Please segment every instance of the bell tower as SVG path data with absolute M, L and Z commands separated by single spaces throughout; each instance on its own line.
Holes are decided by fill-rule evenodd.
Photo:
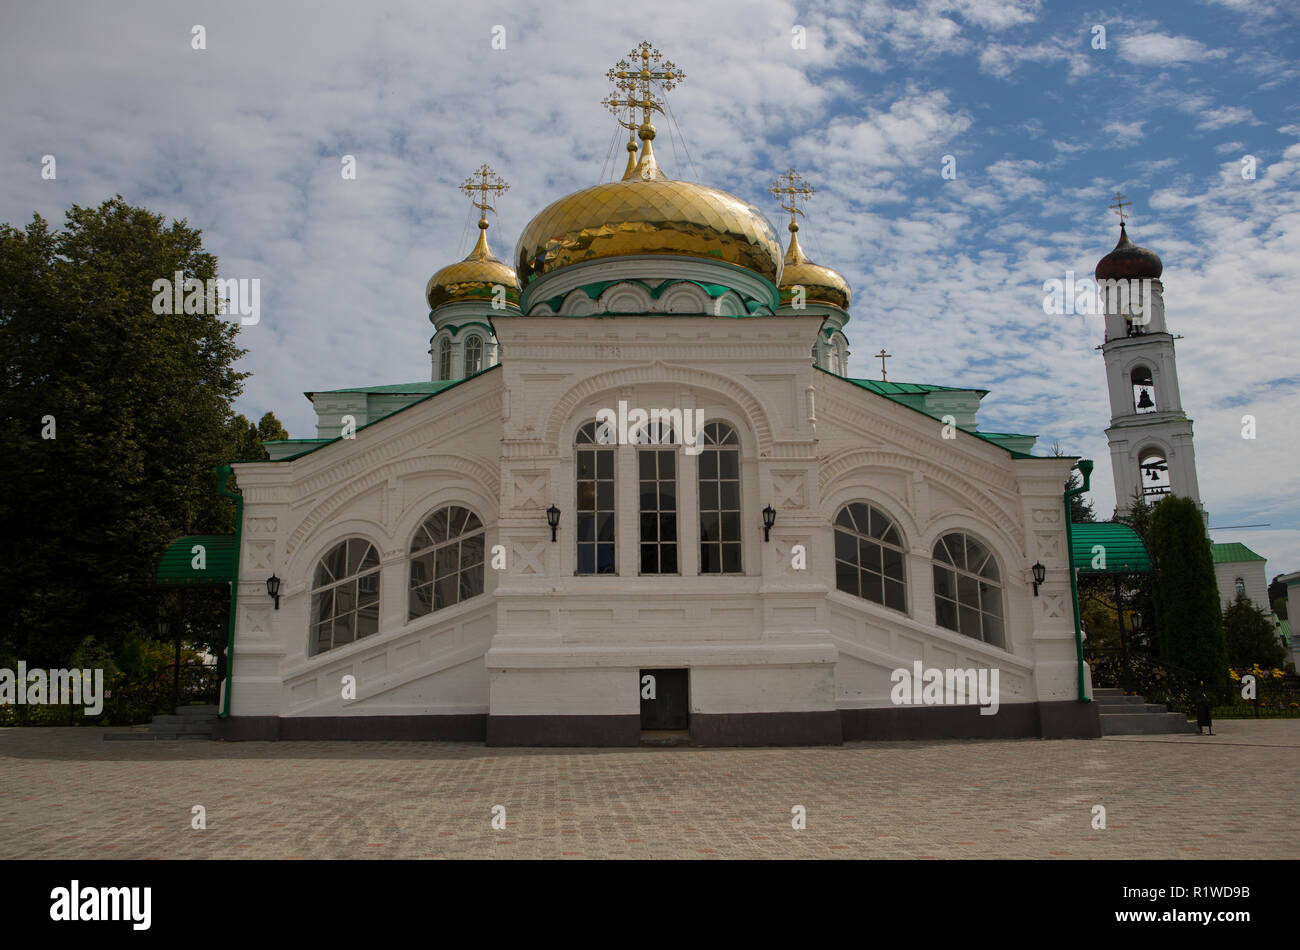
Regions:
M 1163 297 L 1162 262 L 1157 253 L 1134 244 L 1127 235 L 1125 197 L 1117 193 L 1112 207 L 1121 218 L 1121 233 L 1116 247 L 1096 264 L 1095 275 L 1105 316 L 1105 340 L 1101 348 L 1105 362 L 1112 417 L 1106 432 L 1110 447 L 1118 511 L 1125 512 L 1138 491 L 1153 505 L 1168 493 L 1191 498 L 1201 507 L 1194 455 L 1192 422 L 1183 411 L 1177 379 L 1173 336 L 1167 329 Z

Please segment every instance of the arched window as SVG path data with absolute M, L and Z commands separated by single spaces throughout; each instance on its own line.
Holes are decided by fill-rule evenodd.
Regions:
M 447 380 L 451 379 L 451 365 L 452 349 L 451 342 L 449 337 L 443 337 L 439 346 L 439 380 Z
M 905 612 L 907 608 L 903 542 L 897 527 L 889 517 L 871 505 L 855 502 L 842 507 L 835 518 L 836 585 L 838 590 Z
M 698 457 L 698 480 L 700 523 L 700 574 L 742 574 L 741 540 L 740 469 L 739 440 L 733 428 L 724 422 L 711 422 L 703 427 L 701 438 L 703 447 Z
M 1162 496 L 1170 493 L 1171 483 L 1168 462 L 1158 448 L 1149 448 L 1139 453 L 1139 464 L 1142 493 L 1144 497 Z
M 375 633 L 378 629 L 379 591 L 379 558 L 373 545 L 361 538 L 350 538 L 334 546 L 318 563 L 313 580 L 311 598 L 311 654 L 315 655 Z
M 1155 399 L 1156 394 L 1151 370 L 1145 366 L 1139 365 L 1133 369 L 1130 375 L 1135 412 L 1140 413 L 1156 412 L 1158 408 Z
M 961 533 L 951 533 L 940 538 L 934 546 L 933 559 L 936 618 L 940 625 L 999 647 L 1005 647 L 1004 613 L 999 569 L 990 549 L 980 541 Z
M 1235 595 L 1240 596 L 1245 595 L 1246 591 L 1244 580 L 1242 577 L 1236 577 L 1234 583 Z
M 640 573 L 644 575 L 678 574 L 677 521 L 677 453 L 673 446 L 680 444 L 680 438 L 671 426 L 655 419 L 639 428 L 632 440 L 639 446 L 636 453 L 639 479 Z
M 482 370 L 483 354 L 483 347 L 481 338 L 475 335 L 471 335 L 466 339 L 464 352 L 465 356 L 465 367 L 464 376 L 469 376 Z
M 577 575 L 613 574 L 616 568 L 615 551 L 615 537 L 614 470 L 616 433 L 606 424 L 599 425 L 593 421 L 580 426 L 575 436 Z
M 411 548 L 408 621 L 437 610 L 448 607 L 482 593 L 484 588 L 484 530 L 480 519 L 469 510 L 458 506 L 448 506 L 437 511 L 427 518 L 416 532 Z

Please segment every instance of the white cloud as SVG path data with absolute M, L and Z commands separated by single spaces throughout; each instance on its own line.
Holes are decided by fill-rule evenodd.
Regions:
M 1226 51 L 1209 49 L 1199 41 L 1191 38 L 1160 33 L 1140 33 L 1131 35 L 1124 35 L 1117 38 L 1119 56 L 1127 62 L 1139 65 L 1158 67 L 1218 59 L 1228 56 Z
M 1196 128 L 1200 130 L 1212 131 L 1231 125 L 1253 121 L 1254 117 L 1249 108 L 1235 106 L 1223 106 L 1204 113 L 1204 117 L 1197 123 Z

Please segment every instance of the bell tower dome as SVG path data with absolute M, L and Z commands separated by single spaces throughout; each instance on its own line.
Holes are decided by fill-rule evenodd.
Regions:
M 1121 217 L 1121 233 L 1116 247 L 1096 264 L 1095 275 L 1104 309 L 1105 340 L 1101 348 L 1105 362 L 1112 417 L 1106 432 L 1110 447 L 1118 512 L 1128 511 L 1138 493 L 1152 504 L 1168 493 L 1191 498 L 1201 507 L 1194 455 L 1192 422 L 1182 408 L 1175 363 L 1174 338 L 1166 326 L 1161 275 L 1164 267 L 1157 253 L 1134 244 L 1127 235 L 1125 209 L 1128 205 L 1118 193 L 1113 207 Z

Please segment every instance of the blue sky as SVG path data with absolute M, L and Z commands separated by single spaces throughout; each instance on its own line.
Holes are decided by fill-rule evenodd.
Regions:
M 511 182 L 490 236 L 504 259 L 529 218 L 558 196 L 599 181 L 615 128 L 599 101 L 608 91 L 604 71 L 641 39 L 649 39 L 688 74 L 670 100 L 678 128 L 661 128 L 658 156 L 671 176 L 696 177 L 674 142 L 680 131 L 701 180 L 743 196 L 783 221 L 765 187 L 790 164 L 818 187 L 800 238 L 811 257 L 844 273 L 854 287 L 851 373 L 877 377 L 874 351 L 889 349 L 891 379 L 989 388 L 980 420 L 986 430 L 1032 432 L 1097 461 L 1094 500 L 1102 518 L 1113 510 L 1100 318 L 1042 314 L 1043 281 L 1090 273 L 1118 236 L 1109 196 L 1119 188 L 1132 200 L 1130 235 L 1162 256 L 1168 321 L 1176 334 L 1183 404 L 1195 422 L 1199 484 L 1213 526 L 1268 522 L 1269 529 L 1214 532 L 1215 540 L 1242 540 L 1269 558 L 1269 574 L 1300 569 L 1300 482 L 1297 478 L 1300 384 L 1292 313 L 1300 292 L 1300 12 L 1285 0 L 1191 0 L 1104 5 L 994 0 L 657 2 L 652 7 L 601 3 L 453 5 L 425 2 L 330 5 L 302 3 L 48 3 L 0 12 L 1 220 L 22 224 L 36 211 L 58 224 L 69 203 L 96 204 L 115 193 L 201 228 L 225 275 L 261 278 L 262 323 L 240 331 L 252 377 L 238 408 L 251 418 L 273 409 L 295 436 L 315 434 L 305 390 L 427 379 L 429 326 L 421 292 L 430 273 L 469 251 L 474 214 L 455 186 L 485 161 Z M 357 180 L 340 178 L 341 154 L 357 156 Z M 1239 437 L 1244 413 L 1257 416 L 1258 439 Z M 44 154 L 57 156 L 57 180 L 39 178 Z M 192 25 L 206 27 L 207 50 L 191 49 Z M 956 181 L 940 176 L 943 155 L 956 159 Z M 1257 177 L 1243 180 L 1241 160 L 1254 155 Z M 506 49 L 492 49 L 493 26 L 505 27 Z M 792 27 L 806 28 L 806 49 L 793 48 Z M 1094 26 L 1106 27 L 1106 49 L 1093 49 Z

